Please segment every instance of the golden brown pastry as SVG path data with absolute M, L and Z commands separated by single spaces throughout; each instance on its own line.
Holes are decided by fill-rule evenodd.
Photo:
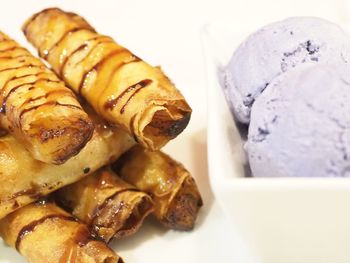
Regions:
M 120 238 L 134 234 L 142 224 L 145 217 L 153 211 L 153 203 L 151 197 L 125 182 L 116 176 L 108 167 L 101 169 L 78 182 L 60 189 L 54 196 L 55 200 L 80 220 L 88 225 L 89 229 L 97 236 L 108 243 L 113 237 Z
M 169 228 L 181 230 L 189 230 L 193 228 L 196 220 L 199 208 L 202 206 L 202 200 L 194 179 L 186 169 L 180 164 L 167 155 L 159 151 L 152 152 L 137 145 L 128 151 L 117 161 L 113 167 L 121 178 L 127 182 L 134 185 L 139 189 L 150 194 L 154 202 L 154 214 L 159 221 Z
M 118 125 L 131 134 L 142 145 L 153 150 L 160 148 L 183 131 L 190 119 L 191 109 L 182 95 L 165 75 L 159 67 L 153 67 L 148 64 L 117 43 L 111 38 L 97 33 L 83 18 L 76 14 L 63 11 L 57 8 L 50 8 L 37 13 L 28 20 L 23 27 L 24 34 L 27 38 L 39 51 L 40 56 L 47 60 L 58 75 L 77 93 L 82 95 L 100 115 L 110 122 Z
M 4 218 L 0 220 L 0 235 L 8 245 L 14 248 L 25 257 L 29 263 L 111 263 L 121 263 L 124 261 L 104 243 L 93 239 L 86 225 L 80 223 L 71 215 L 51 202 L 41 201 L 21 208 Z
M 93 124 L 81 107 L 74 94 L 70 89 L 65 86 L 63 82 L 38 59 L 34 57 L 24 48 L 4 34 L 0 32 L 0 126 L 7 130 L 29 150 L 35 159 L 48 163 L 57 164 L 62 164 L 75 155 L 84 147 L 91 137 L 93 132 Z
M 120 155 L 135 144 L 134 140 L 124 131 L 109 127 L 91 114 L 91 116 L 94 121 L 96 128 L 91 139 L 80 153 L 69 160 L 65 164 L 59 165 L 48 164 L 35 160 L 27 150 L 11 135 L 6 135 L 0 138 L 0 218 L 25 205 L 64 186 L 72 183 L 95 171 L 99 168 L 117 159 Z

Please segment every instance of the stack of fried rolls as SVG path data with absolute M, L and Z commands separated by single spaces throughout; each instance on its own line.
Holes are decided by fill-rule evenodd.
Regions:
M 152 215 L 165 227 L 178 230 L 191 230 L 194 226 L 202 200 L 194 179 L 182 165 L 160 150 L 168 141 L 173 139 L 185 129 L 190 119 L 191 110 L 184 97 L 159 67 L 153 67 L 107 36 L 101 35 L 79 15 L 50 7 L 29 18 L 23 26 L 24 34 L 51 67 L 53 71 L 8 36 L 0 31 L 0 235 L 7 244 L 16 249 L 31 263 L 121 263 L 125 261 L 106 245 L 114 238 L 119 239 L 135 234 L 147 216 Z

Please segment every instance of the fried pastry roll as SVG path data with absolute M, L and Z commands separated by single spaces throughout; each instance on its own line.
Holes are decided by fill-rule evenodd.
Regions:
M 160 148 L 183 131 L 190 119 L 191 109 L 182 95 L 159 67 L 152 67 L 125 48 L 116 43 L 112 38 L 99 34 L 79 15 L 63 11 L 57 8 L 43 10 L 30 18 L 23 27 L 24 34 L 27 38 L 39 51 L 40 56 L 47 60 L 58 75 L 77 93 L 82 95 L 94 108 L 100 115 L 110 122 L 118 125 L 128 132 L 142 145 L 153 150 Z
M 93 124 L 84 111 L 78 101 L 74 93 L 50 70 L 39 59 L 34 57 L 24 48 L 4 34 L 0 32 L 0 126 L 7 130 L 29 150 L 35 159 L 48 163 L 57 164 L 61 164 L 65 162 L 80 151 L 90 139 L 94 129 Z
M 108 243 L 113 237 L 120 238 L 133 234 L 137 231 L 142 224 L 145 217 L 153 211 L 153 202 L 150 196 L 125 182 L 116 176 L 110 168 L 103 168 L 74 184 L 64 187 L 54 194 L 55 200 L 80 220 L 88 225 L 90 231 Z
M 4 218 L 0 220 L 0 235 L 8 245 L 14 248 L 25 257 L 29 263 L 65 263 L 69 262 L 73 263 L 121 263 L 124 261 L 110 249 L 104 242 L 95 240 L 91 236 L 87 226 L 79 222 L 71 215 L 60 208 L 55 203 L 41 201 L 21 208 Z
M 159 151 L 153 152 L 136 145 L 122 156 L 113 166 L 114 169 L 121 178 L 127 182 L 134 185 L 139 189 L 150 194 L 153 198 L 154 204 L 154 214 L 159 221 L 169 228 L 181 230 L 191 230 L 194 226 L 199 209 L 202 205 L 202 200 L 194 179 L 186 169 L 180 164 L 164 153 Z
M 81 179 L 85 176 L 95 171 L 106 164 L 115 160 L 124 152 L 135 144 L 134 140 L 124 131 L 106 126 L 105 122 L 99 122 L 95 119 L 95 130 L 91 140 L 87 144 L 80 153 L 61 165 L 56 165 L 48 164 L 35 160 L 27 150 L 12 136 L 8 134 L 0 138 L 0 218 L 25 205 L 64 186 L 75 182 Z

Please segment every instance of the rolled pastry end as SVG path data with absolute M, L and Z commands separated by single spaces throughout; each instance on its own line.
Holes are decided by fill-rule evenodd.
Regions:
M 118 238 L 122 238 L 136 233 L 141 226 L 144 220 L 153 210 L 154 206 L 152 198 L 148 195 L 122 180 L 108 167 L 104 167 L 80 181 L 59 190 L 54 196 L 55 200 L 80 220 L 88 225 L 93 234 L 108 243 L 113 237 Z
M 152 197 L 154 204 L 154 214 L 158 221 L 169 228 L 179 230 L 189 230 L 193 229 L 200 208 L 203 204 L 201 196 L 195 181 L 191 174 L 187 171 L 183 165 L 176 161 L 166 154 L 160 151 L 150 151 L 138 145 L 136 145 L 121 156 L 118 160 L 112 167 L 123 180 L 135 186 L 142 191 L 146 192 Z
M 58 165 L 64 163 L 72 157 L 78 154 L 82 148 L 84 148 L 87 143 L 91 138 L 94 130 L 94 123 L 86 116 L 81 116 L 81 111 L 74 116 L 74 114 L 68 117 L 64 115 L 62 116 L 58 115 L 46 116 L 42 118 L 37 118 L 34 122 L 30 123 L 30 127 L 26 131 L 29 137 L 37 141 L 38 142 L 32 145 L 32 153 L 34 158 L 44 162 Z
M 191 114 L 191 110 L 185 111 L 180 109 L 174 106 L 170 105 L 161 105 L 157 106 L 153 106 L 143 114 L 150 117 L 144 121 L 147 123 L 144 127 L 141 123 L 140 127 L 143 128 L 139 133 L 136 129 L 135 136 L 136 134 L 136 140 L 145 147 L 151 150 L 157 150 L 161 148 L 169 141 L 173 139 L 179 135 L 187 126 L 190 120 Z M 141 122 L 143 121 L 141 118 Z
M 102 209 L 98 213 L 94 220 L 90 224 L 92 232 L 97 236 L 103 239 L 104 241 L 109 242 L 113 237 L 119 239 L 124 237 L 129 236 L 137 232 L 142 225 L 144 220 L 153 210 L 153 203 L 152 199 L 148 195 L 144 195 L 138 196 L 133 200 L 130 198 L 131 196 L 130 192 L 126 191 L 118 194 L 111 198 L 107 199 Z M 127 207 L 126 211 L 128 212 L 121 227 L 118 220 L 112 220 L 114 216 L 122 210 L 126 208 L 123 207 L 126 206 L 133 208 L 129 212 Z M 127 200 L 130 199 L 129 203 L 124 203 L 123 200 Z
M 198 212 L 203 203 L 195 182 L 192 177 L 187 177 L 184 181 L 181 187 L 174 197 L 170 204 L 164 217 L 161 221 L 166 227 L 177 230 L 188 231 L 193 229 L 197 218 Z

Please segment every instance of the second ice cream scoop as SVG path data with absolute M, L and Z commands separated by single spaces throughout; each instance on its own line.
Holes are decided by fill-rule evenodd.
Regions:
M 262 95 L 257 99 L 252 108 L 248 139 L 246 146 L 253 176 L 260 177 L 350 177 L 350 65 L 338 65 L 306 64 L 288 72 L 275 79 L 266 89 Z

